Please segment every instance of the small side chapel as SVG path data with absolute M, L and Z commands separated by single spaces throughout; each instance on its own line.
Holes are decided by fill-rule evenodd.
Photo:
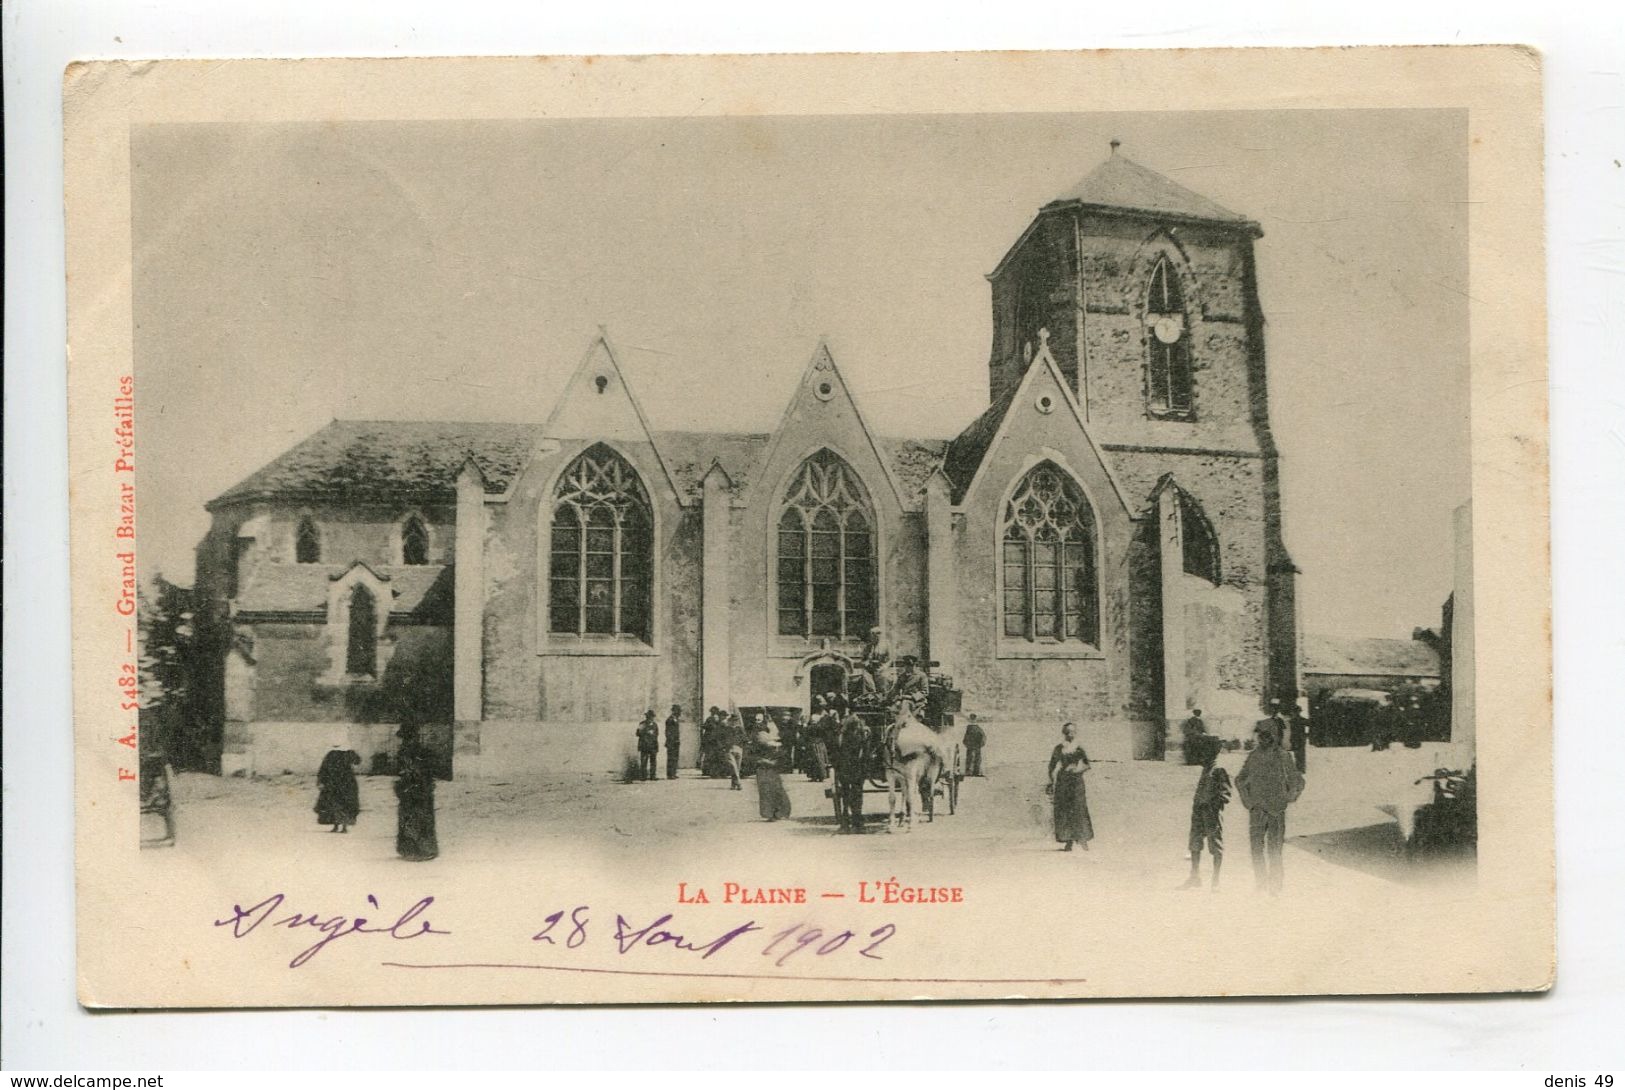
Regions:
M 808 704 L 878 624 L 892 651 L 937 662 L 989 727 L 995 759 L 1041 758 L 1063 718 L 1079 723 L 1093 755 L 1126 759 L 1162 756 L 1161 738 L 1199 706 L 1212 732 L 1242 738 L 1272 696 L 1295 702 L 1301 684 L 1293 564 L 1283 544 L 1277 453 L 1269 425 L 1264 336 L 1252 248 L 1260 227 L 1117 153 L 1039 212 L 990 273 L 993 319 L 988 408 L 953 438 L 880 437 L 870 427 L 827 345 L 816 347 L 778 421 L 762 434 L 657 430 L 630 385 L 608 335 L 596 336 L 548 418 L 530 425 L 336 420 L 209 503 L 213 525 L 198 550 L 198 584 L 217 616 L 223 771 L 311 771 L 331 743 L 386 754 L 404 707 L 446 746 L 457 777 L 620 770 L 632 748 L 632 727 L 645 710 L 684 706 L 688 754 L 697 755 L 697 722 L 711 705 Z

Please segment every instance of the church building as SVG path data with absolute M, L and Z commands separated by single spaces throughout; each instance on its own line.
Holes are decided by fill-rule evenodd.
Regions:
M 1093 757 L 1152 758 L 1196 706 L 1216 734 L 1244 738 L 1270 698 L 1296 701 L 1300 673 L 1293 564 L 1283 545 L 1277 455 L 1269 425 L 1264 338 L 1254 261 L 1258 225 L 1119 155 L 1114 153 L 1075 187 L 1043 207 L 989 274 L 993 320 L 987 409 L 955 436 L 924 439 L 875 435 L 827 346 L 817 346 L 772 431 L 746 434 L 655 430 L 606 335 L 596 337 L 547 418 L 526 424 L 335 421 L 209 503 L 213 526 L 198 550 L 198 588 L 217 616 L 223 771 L 311 771 L 331 743 L 383 755 L 407 707 L 444 743 L 458 778 L 622 769 L 643 712 L 683 705 L 688 757 L 697 756 L 697 722 L 711 705 L 800 705 L 833 686 L 875 625 L 895 655 L 915 654 L 950 676 L 988 728 L 993 759 L 1043 759 L 1063 719 L 1077 722 Z

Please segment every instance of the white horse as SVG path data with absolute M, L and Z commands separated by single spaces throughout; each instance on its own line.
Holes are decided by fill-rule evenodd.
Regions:
M 914 815 L 924 808 L 929 820 L 934 820 L 934 794 L 936 782 L 941 771 L 953 768 L 951 755 L 954 742 L 916 718 L 910 705 L 904 701 L 899 706 L 893 723 L 888 730 L 886 753 L 888 792 L 889 828 L 912 831 Z

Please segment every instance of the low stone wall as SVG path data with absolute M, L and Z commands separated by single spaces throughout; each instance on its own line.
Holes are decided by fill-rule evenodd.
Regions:
M 372 773 L 377 755 L 392 757 L 398 747 L 397 724 L 389 723 L 360 724 L 345 722 L 250 722 L 230 721 L 225 725 L 221 767 L 222 775 L 276 776 L 286 773 L 314 775 L 329 750 L 335 746 L 356 751 L 362 759 L 359 773 Z
M 456 779 L 499 779 L 594 773 L 627 774 L 637 768 L 635 721 L 560 721 L 489 720 L 477 723 L 459 723 L 455 729 L 453 774 Z M 684 769 L 694 769 L 699 757 L 698 728 L 693 722 L 683 722 L 680 762 Z M 664 777 L 666 765 L 665 730 L 661 721 L 657 774 Z
M 597 773 L 628 774 L 638 766 L 633 724 L 620 721 L 592 722 L 494 720 L 456 725 L 453 772 L 457 779 L 502 779 Z M 985 767 L 1010 763 L 1045 763 L 1060 738 L 1060 722 L 1006 718 L 994 712 L 977 712 L 988 738 L 984 754 Z M 1081 741 L 1093 760 L 1124 761 L 1135 759 L 1135 738 L 1149 731 L 1152 725 L 1127 721 L 1089 721 L 1077 720 Z M 692 770 L 699 758 L 697 730 L 692 723 L 684 723 L 681 766 Z M 662 726 L 662 748 L 657 761 L 657 774 L 665 775 L 664 730 Z
M 1006 718 L 995 711 L 966 710 L 976 712 L 987 738 L 984 754 L 984 766 L 989 768 L 1012 763 L 1047 762 L 1056 745 L 1061 742 L 1061 721 Z M 1102 721 L 1077 719 L 1076 724 L 1080 741 L 1091 759 L 1098 761 L 1128 761 L 1136 758 L 1136 738 L 1152 730 L 1152 724 L 1123 720 Z M 961 722 L 966 719 L 963 714 L 956 718 Z

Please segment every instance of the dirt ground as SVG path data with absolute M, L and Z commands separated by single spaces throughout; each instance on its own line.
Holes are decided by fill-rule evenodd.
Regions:
M 867 836 L 839 836 L 826 787 L 798 773 L 783 776 L 794 810 L 789 820 L 771 823 L 758 817 L 755 784 L 747 777 L 740 792 L 689 767 L 674 781 L 625 783 L 607 774 L 541 780 L 441 782 L 436 801 L 441 864 L 468 861 L 511 863 L 553 858 L 560 846 L 587 843 L 612 857 L 681 854 L 704 858 L 836 859 L 884 867 L 915 859 L 947 860 L 1059 854 L 1050 834 L 1045 765 L 1039 760 L 1001 762 L 993 758 L 986 777 L 964 780 L 956 815 L 938 798 L 936 820 L 906 833 L 887 832 L 885 791 L 866 793 Z M 314 822 L 315 778 L 290 774 L 269 779 L 220 778 L 191 774 L 177 778 L 179 852 L 194 856 L 321 857 L 332 863 L 394 858 L 393 778 L 361 778 L 362 816 L 349 834 L 332 834 Z M 1402 856 L 1397 822 L 1383 807 L 1394 793 L 1396 761 L 1408 760 L 1399 780 L 1424 772 L 1425 754 L 1390 757 L 1361 750 L 1311 750 L 1307 790 L 1288 816 L 1287 875 L 1332 868 L 1349 881 L 1411 882 L 1422 876 L 1471 874 L 1471 864 L 1407 863 Z M 1185 876 L 1190 799 L 1198 769 L 1154 762 L 1098 762 L 1086 782 L 1096 838 L 1080 867 L 1135 885 L 1177 885 Z M 1246 811 L 1234 800 L 1224 815 L 1232 883 L 1250 885 Z M 1244 755 L 1236 753 L 1220 759 L 1235 774 Z
M 883 976 L 907 985 L 909 996 L 1062 994 L 1191 995 L 1415 990 L 1416 966 L 1438 960 L 1440 928 L 1497 906 L 1474 895 L 1474 867 L 1405 863 L 1394 818 L 1381 807 L 1425 755 L 1311 751 L 1308 788 L 1289 816 L 1284 891 L 1261 894 L 1252 878 L 1245 811 L 1234 801 L 1224 815 L 1229 852 L 1221 888 L 1185 889 L 1190 801 L 1198 769 L 1154 762 L 1097 762 L 1086 783 L 1096 837 L 1088 851 L 1061 852 L 1051 833 L 1045 762 L 1039 755 L 989 752 L 988 776 L 964 782 L 958 812 L 900 833 L 885 832 L 883 790 L 865 796 L 872 818 L 865 836 L 840 835 L 824 785 L 786 774 L 793 815 L 775 823 L 760 819 L 754 782 L 737 792 L 688 768 L 676 781 L 625 783 L 607 775 L 504 782 L 441 782 L 437 789 L 438 858 L 410 863 L 396 855 L 393 779 L 361 779 L 362 814 L 350 834 L 335 834 L 315 822 L 313 778 L 288 775 L 267 780 L 179 776 L 176 845 L 140 852 L 141 885 L 127 901 L 131 918 L 184 921 L 157 960 L 178 1001 L 204 1006 L 230 1001 L 239 975 L 282 974 L 306 941 L 278 927 L 236 939 L 221 926 L 234 910 L 276 896 L 287 911 L 372 915 L 397 912 L 427 896 L 446 938 L 396 944 L 378 936 L 345 940 L 281 984 L 301 1001 L 394 1005 L 408 999 L 469 1002 L 640 1001 L 663 973 L 682 983 L 657 994 L 683 999 L 898 997 L 896 990 L 863 991 Z M 842 953 L 783 966 L 747 944 L 707 962 L 669 946 L 628 951 L 611 938 L 619 928 L 662 919 L 686 933 L 715 934 L 737 924 L 894 937 L 880 954 Z M 590 918 L 579 950 L 533 937 L 575 910 Z M 865 897 L 885 885 L 963 891 L 947 903 Z M 728 887 L 803 890 L 805 902 L 727 898 Z M 1467 973 L 1492 973 L 1496 951 L 1466 946 Z M 768 978 L 782 971 L 796 976 L 781 992 Z M 710 890 L 703 905 L 684 891 Z

